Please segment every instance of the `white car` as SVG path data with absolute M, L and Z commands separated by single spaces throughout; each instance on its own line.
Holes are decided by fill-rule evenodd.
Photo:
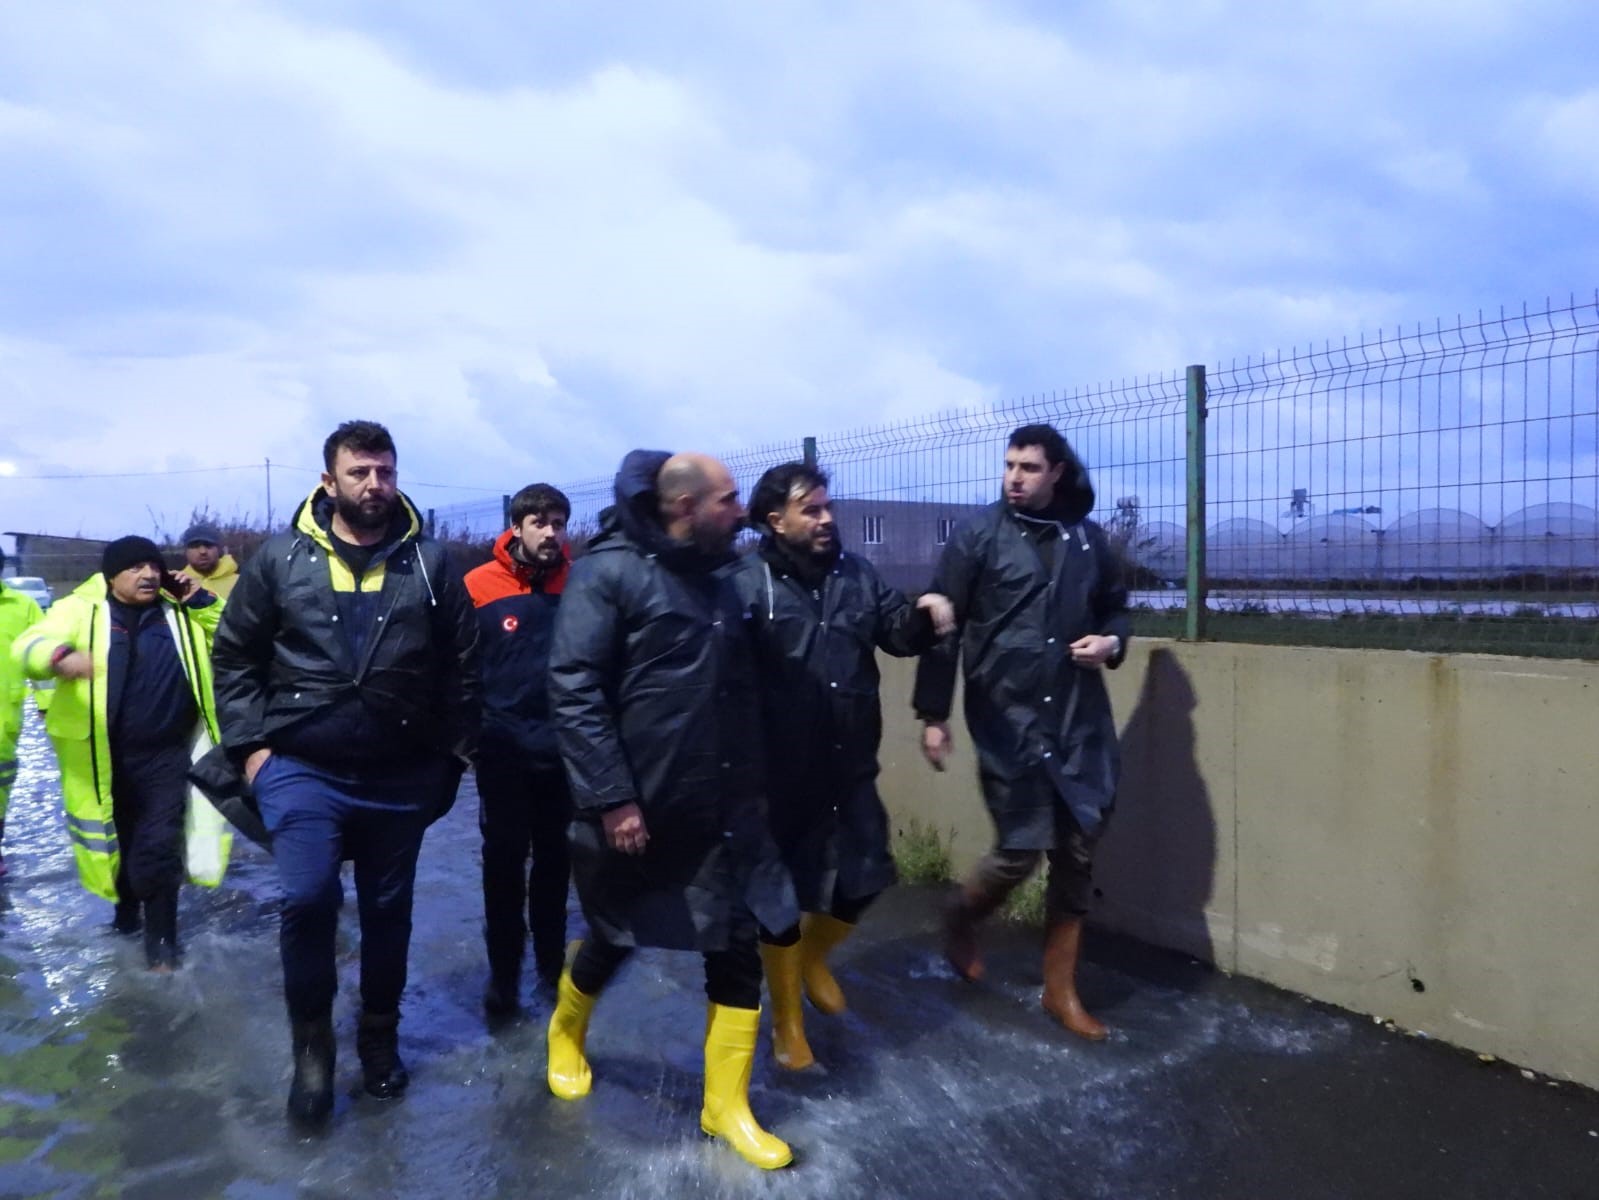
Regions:
M 48 610 L 53 602 L 53 593 L 42 577 L 7 577 L 3 581 L 5 586 L 12 588 L 33 599 L 41 610 Z

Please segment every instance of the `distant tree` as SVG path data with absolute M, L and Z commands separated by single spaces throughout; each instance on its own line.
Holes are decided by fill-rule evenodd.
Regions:
M 1124 578 L 1129 587 L 1142 588 L 1156 585 L 1158 581 L 1145 564 L 1154 539 L 1145 535 L 1146 524 L 1140 497 L 1135 494 L 1116 499 L 1114 511 L 1103 524 L 1113 550 L 1121 560 Z
M 1143 522 L 1140 496 L 1132 495 L 1118 498 L 1115 503 L 1115 509 L 1104 525 L 1113 546 L 1129 564 L 1136 560 L 1136 554 Z

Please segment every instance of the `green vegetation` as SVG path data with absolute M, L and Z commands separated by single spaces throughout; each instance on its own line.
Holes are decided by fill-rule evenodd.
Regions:
M 1046 867 L 1037 872 L 1014 890 L 1006 900 L 999 914 L 1008 921 L 1031 927 L 1042 928 L 1045 923 Z
M 1599 620 L 1547 616 L 1535 605 L 1526 605 L 1509 616 L 1477 616 L 1446 613 L 1424 615 L 1346 614 L 1322 617 L 1249 610 L 1209 613 L 1207 637 L 1215 641 L 1275 645 L 1406 650 L 1430 653 L 1480 653 L 1555 658 L 1599 659 Z M 1159 611 L 1134 611 L 1134 632 L 1151 637 L 1181 637 L 1185 614 L 1180 610 Z
M 912 818 L 905 827 L 896 831 L 893 847 L 893 856 L 902 882 L 909 884 L 933 884 L 949 882 L 953 876 L 952 862 L 946 843 L 937 830 Z M 953 840 L 954 834 L 953 828 L 949 834 L 949 840 Z

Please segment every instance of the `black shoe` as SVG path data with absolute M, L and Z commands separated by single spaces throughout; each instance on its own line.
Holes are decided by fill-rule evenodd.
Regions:
M 503 979 L 491 978 L 483 997 L 483 1006 L 488 1017 L 501 1019 L 515 1017 L 521 1010 L 518 981 L 514 978 Z
M 291 1022 L 294 1072 L 287 1103 L 287 1115 L 290 1121 L 305 1127 L 318 1127 L 325 1123 L 331 1114 L 334 1103 L 334 1073 L 336 1046 L 330 1013 L 310 1021 Z
M 181 958 L 180 948 L 175 940 L 167 938 L 151 938 L 147 932 L 145 944 L 147 967 L 152 972 L 165 974 L 176 970 L 180 964 Z
M 113 921 L 110 927 L 112 932 L 121 936 L 133 936 L 139 933 L 143 927 L 139 901 L 130 899 L 116 901 Z
M 534 961 L 536 975 L 541 987 L 552 991 L 556 988 L 565 965 L 565 946 L 560 946 L 552 953 L 535 952 Z
M 151 971 L 170 972 L 177 967 L 181 953 L 177 937 L 177 893 L 175 889 L 158 893 L 147 899 L 144 905 L 144 935 L 147 964 Z
M 392 1099 L 402 1096 L 409 1083 L 409 1075 L 399 1055 L 397 1030 L 399 1013 L 377 1014 L 362 1012 L 359 1022 L 357 1036 L 357 1052 L 362 1065 L 365 1089 L 369 1095 L 379 1099 Z

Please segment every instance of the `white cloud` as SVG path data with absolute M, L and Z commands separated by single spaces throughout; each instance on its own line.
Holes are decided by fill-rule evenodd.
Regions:
M 1059 17 L 1052 6 L 899 3 L 853 6 L 707 4 L 608 27 L 608 15 L 478 3 L 442 23 L 430 5 L 350 6 L 172 3 L 130 9 L 5 9 L 0 29 L 0 403 L 0 453 L 24 474 L 137 460 L 151 467 L 272 457 L 312 465 L 328 424 L 350 414 L 391 421 L 410 477 L 512 490 L 532 474 L 564 479 L 602 474 L 632 444 L 736 447 L 1290 344 L 1594 282 L 1594 93 L 1580 91 L 1587 6 L 1545 3 L 1530 23 L 1509 23 L 1498 5 L 1106 5 Z M 0 482 L 5 525 L 49 522 L 78 503 L 69 488 Z

